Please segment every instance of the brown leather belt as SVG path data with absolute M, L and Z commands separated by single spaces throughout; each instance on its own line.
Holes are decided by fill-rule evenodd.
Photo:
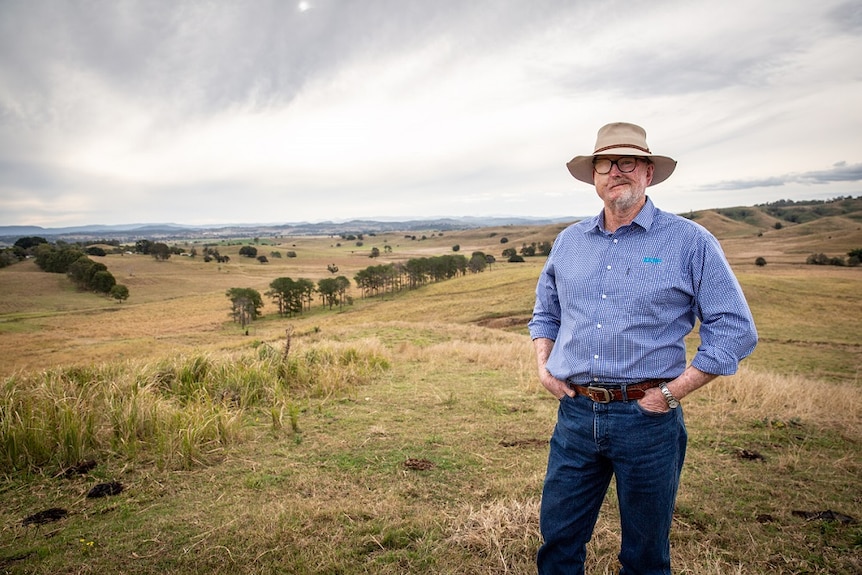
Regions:
M 646 389 L 649 389 L 671 381 L 670 379 L 652 379 L 625 385 L 626 394 L 623 397 L 622 387 L 612 387 L 584 386 L 572 383 L 568 383 L 578 394 L 583 395 L 598 403 L 609 403 L 613 401 L 636 400 L 644 397 Z

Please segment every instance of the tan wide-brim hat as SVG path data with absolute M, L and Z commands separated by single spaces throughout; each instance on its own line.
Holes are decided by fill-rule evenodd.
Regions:
M 604 155 L 635 156 L 648 157 L 655 166 L 652 180 L 650 186 L 656 185 L 666 180 L 674 172 L 677 162 L 670 157 L 655 155 L 651 153 L 646 141 L 646 133 L 644 129 L 634 124 L 619 122 L 605 125 L 599 130 L 593 154 L 588 156 L 576 156 L 566 164 L 572 176 L 580 181 L 590 184 L 594 184 L 593 171 L 593 160 L 595 156 Z

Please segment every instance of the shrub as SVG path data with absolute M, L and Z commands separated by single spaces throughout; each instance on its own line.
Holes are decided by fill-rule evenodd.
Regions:
M 755 261 L 755 265 L 762 267 L 767 265 L 766 259 L 762 257 L 758 257 Z
M 806 260 L 806 264 L 815 265 L 828 265 L 830 261 L 828 255 L 821 253 L 816 254 L 811 254 Z

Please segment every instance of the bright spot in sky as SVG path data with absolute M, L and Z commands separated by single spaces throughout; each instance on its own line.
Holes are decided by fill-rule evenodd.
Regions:
M 310 3 L 305 1 L 299 2 L 298 9 L 301 12 L 305 12 L 311 8 Z

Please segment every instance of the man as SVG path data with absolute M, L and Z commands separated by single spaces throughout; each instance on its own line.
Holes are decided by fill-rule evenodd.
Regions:
M 621 520 L 620 574 L 631 575 L 671 574 L 669 533 L 687 439 L 680 400 L 718 376 L 736 373 L 739 361 L 752 352 L 758 339 L 749 307 L 717 240 L 700 225 L 655 208 L 645 189 L 669 178 L 677 164 L 672 158 L 651 154 L 643 128 L 629 123 L 613 123 L 600 128 L 593 155 L 575 157 L 566 165 L 574 178 L 594 186 L 605 207 L 596 217 L 573 224 L 558 235 L 538 282 L 534 312 L 529 327 L 536 350 L 540 382 L 560 401 L 542 497 L 540 524 L 544 542 L 537 555 L 539 573 L 583 574 L 586 548 L 611 479 L 615 475 Z M 688 367 L 684 339 L 698 320 L 700 344 Z

